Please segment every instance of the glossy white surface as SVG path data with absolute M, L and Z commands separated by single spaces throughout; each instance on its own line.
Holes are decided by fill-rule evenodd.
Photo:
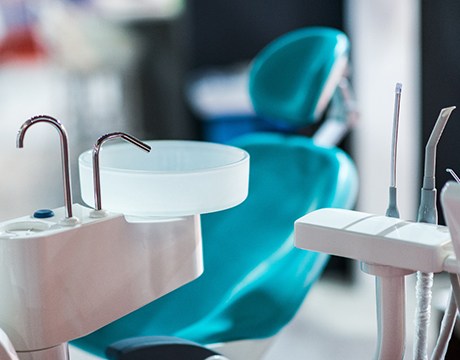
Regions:
M 238 205 L 247 197 L 249 172 L 249 155 L 244 151 L 234 147 L 218 144 L 193 141 L 146 141 L 152 148 L 151 153 L 143 153 L 129 144 L 106 145 L 101 151 L 100 162 L 102 207 L 111 211 L 134 215 L 177 216 L 199 214 L 223 210 Z M 92 149 L 80 155 L 79 162 L 81 190 L 83 201 L 92 207 L 94 203 L 92 157 Z
M 2 292 L 0 299 L 0 327 L 7 333 L 17 352 L 49 348 L 89 333 L 148 303 L 198 277 L 202 271 L 202 255 L 199 216 L 176 218 L 127 219 L 121 214 L 109 214 L 106 218 L 96 219 L 88 217 L 92 210 L 79 205 L 74 205 L 74 211 L 82 223 L 74 227 L 63 227 L 57 224 L 64 214 L 64 208 L 57 209 L 52 219 L 34 219 L 26 217 L 0 223 L 0 288 Z M 24 227 L 28 223 L 39 223 L 30 227 L 30 232 Z
M 452 238 L 452 242 L 456 257 L 460 260 L 460 184 L 452 182 L 448 182 L 443 188 L 441 194 L 441 199 L 444 216 L 447 224 Z
M 386 265 L 401 269 L 418 270 L 426 272 L 440 272 L 444 270 L 444 262 L 453 252 L 449 231 L 447 227 L 424 223 L 418 223 L 360 212 L 340 209 L 321 209 L 312 212 L 297 220 L 295 224 L 295 246 L 301 248 L 349 258 L 373 264 Z

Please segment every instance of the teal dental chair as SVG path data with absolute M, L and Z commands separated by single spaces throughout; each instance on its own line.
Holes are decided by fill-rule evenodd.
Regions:
M 326 28 L 305 28 L 286 34 L 267 46 L 254 60 L 250 74 L 249 92 L 256 112 L 291 124 L 296 130 L 320 121 L 328 106 L 342 104 L 328 112 L 324 123 L 312 138 L 294 134 L 262 133 L 249 134 L 234 140 L 232 144 L 248 151 L 251 157 L 249 196 L 244 203 L 232 209 L 202 216 L 204 272 L 200 278 L 85 337 L 74 341 L 73 345 L 103 357 L 108 345 L 118 342 L 106 351 L 110 359 L 126 360 L 149 359 L 206 359 L 219 353 L 201 345 L 271 338 L 281 330 L 294 316 L 314 283 L 320 276 L 328 260 L 327 255 L 296 249 L 293 244 L 294 221 L 308 212 L 325 207 L 352 208 L 355 202 L 358 184 L 356 168 L 347 154 L 333 145 L 337 143 L 355 120 L 355 115 L 344 78 L 349 47 L 347 37 L 337 30 Z M 242 354 L 241 359 L 252 360 L 251 355 Z

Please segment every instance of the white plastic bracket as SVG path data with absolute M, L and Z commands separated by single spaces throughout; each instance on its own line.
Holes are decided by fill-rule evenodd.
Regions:
M 444 261 L 454 254 L 448 227 L 424 223 L 417 223 L 399 219 L 342 209 L 322 209 L 311 212 L 295 222 L 295 247 L 353 259 L 371 264 L 378 264 L 411 271 L 440 272 L 444 270 Z

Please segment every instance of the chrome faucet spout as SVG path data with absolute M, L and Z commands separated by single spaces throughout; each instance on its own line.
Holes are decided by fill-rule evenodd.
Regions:
M 53 117 L 45 115 L 39 115 L 29 119 L 23 123 L 18 132 L 16 142 L 17 148 L 23 148 L 24 144 L 24 138 L 27 131 L 30 127 L 37 123 L 42 122 L 48 123 L 57 129 L 60 137 L 61 151 L 62 167 L 64 190 L 64 199 L 66 211 L 66 218 L 69 219 L 73 217 L 72 204 L 71 178 L 70 174 L 69 155 L 68 135 L 62 123 Z
M 101 192 L 100 171 L 99 155 L 101 150 L 102 144 L 109 140 L 119 138 L 131 143 L 135 145 L 145 151 L 150 152 L 151 148 L 149 145 L 128 134 L 121 132 L 114 132 L 103 135 L 99 137 L 96 143 L 93 148 L 93 171 L 94 193 L 95 210 L 98 211 L 102 210 Z

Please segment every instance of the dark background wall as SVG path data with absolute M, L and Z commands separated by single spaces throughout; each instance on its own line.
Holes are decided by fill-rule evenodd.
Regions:
M 421 55 L 422 61 L 422 115 L 423 147 L 419 150 L 422 154 L 438 115 L 441 108 L 454 105 L 460 106 L 460 2 L 453 0 L 434 1 L 422 0 L 422 31 L 422 51 Z M 447 180 L 453 180 L 450 174 L 446 173 L 446 168 L 451 168 L 459 174 L 460 170 L 460 143 L 459 139 L 460 131 L 460 109 L 456 109 L 452 114 L 438 145 L 437 164 L 437 187 L 439 192 Z M 445 224 L 440 204 L 438 204 L 440 223 Z
M 201 139 L 202 135 L 199 122 L 189 110 L 184 97 L 184 89 L 189 73 L 194 70 L 210 67 L 228 66 L 232 64 L 249 61 L 268 43 L 284 33 L 304 26 L 327 26 L 343 29 L 343 0 L 325 0 L 321 1 L 307 0 L 266 1 L 262 0 L 187 0 L 185 15 L 171 21 L 137 23 L 133 26 L 145 44 L 145 51 L 139 66 L 139 82 L 141 86 L 141 111 L 145 137 L 169 139 Z
M 191 67 L 199 67 L 209 65 L 224 65 L 246 60 L 253 58 L 262 47 L 275 38 L 291 30 L 307 26 L 328 26 L 343 29 L 343 0 L 287 0 L 283 1 L 275 0 L 234 0 L 230 1 L 220 0 L 188 0 L 188 7 L 189 23 L 191 32 L 190 36 L 191 52 Z

